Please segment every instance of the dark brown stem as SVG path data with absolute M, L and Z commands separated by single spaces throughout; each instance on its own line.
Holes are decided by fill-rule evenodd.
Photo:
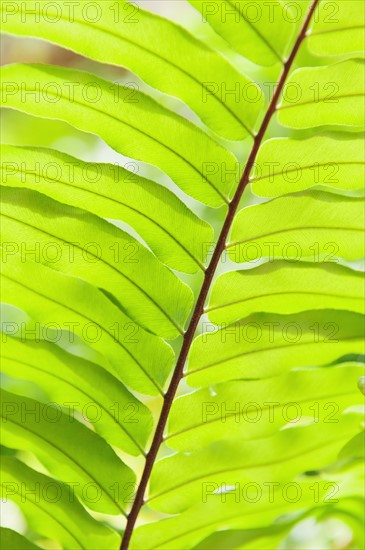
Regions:
M 228 212 L 210 263 L 206 271 L 204 280 L 188 329 L 185 333 L 182 348 L 167 392 L 164 397 L 164 402 L 151 446 L 146 458 L 145 466 L 131 511 L 128 518 L 120 550 L 127 550 L 139 512 L 144 503 L 144 497 L 149 478 L 160 447 L 163 441 L 164 432 L 170 410 L 179 384 L 183 376 L 183 369 L 200 319 L 204 312 L 204 306 L 210 288 L 221 256 L 225 248 L 228 235 L 243 193 L 249 182 L 249 177 L 268 126 L 276 110 L 277 104 L 289 73 L 301 44 L 305 38 L 311 19 L 320 0 L 313 1 L 289 58 L 285 63 L 279 82 L 258 133 L 255 138 L 253 146 L 235 194 L 228 208 Z

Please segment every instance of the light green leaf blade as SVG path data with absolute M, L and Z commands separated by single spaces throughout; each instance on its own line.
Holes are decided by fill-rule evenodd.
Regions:
M 236 177 L 239 167 L 234 156 L 190 122 L 165 108 L 145 94 L 136 91 L 133 100 L 129 97 L 131 92 L 130 88 L 117 85 L 85 72 L 44 65 L 8 65 L 2 69 L 2 106 L 20 110 L 36 116 L 62 120 L 82 130 L 96 134 L 118 152 L 130 157 L 156 166 L 165 172 L 181 189 L 195 198 L 211 206 L 219 206 L 228 200 L 229 192 L 236 181 Z M 37 96 L 37 100 L 24 102 L 27 92 Z M 224 165 L 226 178 L 221 177 Z
M 145 241 L 160 260 L 175 269 L 192 273 L 203 267 L 205 261 L 203 244 L 212 241 L 213 232 L 209 225 L 191 212 L 172 192 L 161 186 L 121 167 L 115 165 L 95 163 L 87 163 L 63 153 L 49 149 L 3 145 L 1 149 L 2 167 L 2 184 L 14 187 L 23 187 L 41 192 L 61 202 L 87 210 L 101 217 L 121 221 L 129 224 Z
M 365 431 L 356 435 L 344 446 L 340 453 L 340 458 L 347 458 L 352 457 L 364 459 L 365 457 Z
M 288 80 L 282 102 L 278 109 L 278 120 L 282 125 L 292 128 L 306 128 L 319 127 L 325 125 L 339 125 L 344 130 L 349 129 L 362 130 L 365 124 L 364 81 L 365 83 L 364 64 L 363 60 L 350 60 L 325 67 L 319 67 L 301 68 L 295 71 Z
M 54 269 L 82 278 L 95 286 L 100 287 L 114 296 L 128 316 L 149 330 L 167 338 L 173 338 L 183 331 L 183 326 L 191 307 L 193 292 L 165 267 L 140 243 L 128 234 L 94 215 L 83 210 L 62 204 L 34 191 L 4 187 L 2 193 L 3 204 L 2 209 L 3 242 L 21 252 L 32 247 L 36 249 L 35 257 L 37 261 Z
M 256 261 L 263 258 L 275 259 L 282 258 L 289 261 L 297 262 L 301 260 L 316 262 L 335 262 L 338 257 L 348 260 L 357 260 L 365 257 L 364 219 L 363 199 L 340 196 L 335 194 L 316 191 L 306 192 L 280 197 L 266 203 L 246 208 L 240 211 L 234 221 L 229 242 L 227 246 L 229 257 L 235 262 Z
M 312 138 L 301 140 L 283 138 L 266 140 L 260 149 L 255 165 L 255 170 L 251 179 L 252 191 L 258 195 L 266 197 L 272 197 L 304 190 L 320 185 L 329 190 L 333 189 L 350 191 L 364 188 L 363 177 L 365 158 L 363 140 L 351 137 L 346 139 L 345 136 L 337 137 L 317 136 Z
M 364 3 L 360 0 L 322 0 L 319 4 L 315 20 L 309 35 L 309 47 L 312 52 L 320 56 L 359 55 L 364 56 L 364 24 L 365 16 Z
M 181 396 L 175 400 L 170 415 L 167 434 L 165 439 L 168 446 L 179 451 L 187 452 L 204 447 L 219 440 L 253 440 L 270 436 L 281 429 L 290 422 L 295 426 L 304 421 L 320 423 L 337 423 L 340 414 L 348 407 L 363 402 L 356 385 L 364 370 L 364 364 L 343 363 L 339 365 L 323 368 L 297 369 L 271 378 L 255 380 L 236 380 L 216 385 L 212 388 L 206 388 Z
M 354 271 L 336 264 L 325 264 L 319 265 L 307 263 L 295 263 L 278 261 L 266 263 L 253 269 L 226 273 L 219 277 L 213 287 L 211 297 L 206 311 L 210 320 L 217 325 L 227 325 L 244 318 L 256 312 L 266 312 L 284 314 L 298 313 L 302 311 L 320 309 L 339 309 L 365 313 L 365 293 L 363 273 Z
M 249 482 L 258 485 L 270 482 L 284 483 L 302 474 L 304 467 L 307 472 L 320 470 L 336 460 L 337 456 L 343 445 L 359 431 L 361 418 L 356 415 L 342 415 L 337 424 L 315 424 L 283 430 L 270 438 L 243 442 L 239 440 L 222 442 L 218 441 L 199 451 L 190 453 L 178 453 L 157 462 L 152 473 L 148 505 L 154 509 L 167 513 L 179 513 L 202 500 L 202 493 L 208 486 L 211 492 L 238 484 L 242 487 Z M 174 476 L 168 475 L 173 470 Z
M 33 470 L 18 460 L 3 456 L 1 461 L 2 483 L 1 487 L 2 498 L 14 501 L 24 513 L 32 529 L 50 539 L 58 541 L 66 548 L 99 550 L 101 548 L 110 548 L 110 550 L 117 550 L 119 543 L 119 536 L 110 529 L 90 516 L 75 497 L 75 489 Z
M 127 316 L 98 289 L 80 278 L 70 276 L 33 261 L 24 255 L 15 253 L 10 245 L 2 249 L 2 300 L 23 310 L 37 323 L 44 327 L 54 328 L 56 333 L 53 338 L 46 328 L 39 328 L 38 335 L 40 339 L 49 339 L 57 343 L 63 341 L 70 353 L 77 353 L 80 342 L 95 349 L 106 361 L 100 361 L 102 367 L 107 369 L 111 374 L 116 375 L 128 386 L 140 392 L 154 395 L 160 393 L 173 365 L 174 355 L 172 349 L 159 338 L 144 330 Z M 27 337 L 26 331 L 20 331 L 20 337 Z
M 75 483 L 75 493 L 89 508 L 103 513 L 116 514 L 124 513 L 130 492 L 130 486 L 135 482 L 135 474 L 118 457 L 109 445 L 99 436 L 74 418 L 62 412 L 60 405 L 46 404 L 1 390 L 2 400 L 2 441 L 7 447 L 25 449 L 35 454 L 51 473 L 62 481 Z M 113 490 L 111 480 L 119 482 L 118 491 Z
M 46 325 L 41 325 L 39 322 L 35 321 L 23 310 L 14 305 L 2 302 L 0 305 L 0 312 L 2 319 L 2 323 L 1 330 L 4 335 L 4 342 L 8 336 L 20 339 L 23 342 L 29 341 L 38 343 L 43 341 L 52 343 L 76 357 L 81 358 L 98 365 L 115 376 L 116 374 L 106 359 L 94 349 L 84 343 L 78 336 L 74 334 L 70 336 L 70 331 L 64 331 L 58 327 L 56 329 L 54 324 Z
M 96 365 L 80 358 L 77 358 L 48 342 L 24 341 L 9 337 L 3 339 L 1 351 L 2 372 L 12 377 L 23 380 L 27 380 L 37 384 L 51 400 L 68 410 L 77 410 L 81 413 L 85 420 L 93 424 L 96 431 L 110 443 L 129 453 L 136 455 L 140 454 L 146 443 L 152 427 L 152 416 L 149 410 L 129 392 L 124 387 L 118 380 Z
M 265 548 L 265 550 L 277 550 L 279 543 L 294 523 L 284 522 L 281 524 L 275 524 L 267 528 L 247 530 L 242 529 L 217 531 L 193 548 L 196 550 L 215 550 L 218 548 L 221 550 L 231 550 L 251 548 L 253 543 L 252 550 L 257 550 L 260 548 Z
M 213 384 L 240 378 L 251 379 L 268 378 L 288 371 L 293 368 L 328 364 L 348 354 L 361 354 L 363 350 L 363 340 L 364 318 L 361 314 L 331 310 L 305 312 L 300 314 L 282 316 L 270 314 L 258 314 L 214 332 L 214 327 L 208 323 L 205 327 L 205 333 L 197 338 L 192 345 L 187 373 L 187 383 L 193 387 L 206 387 Z
M 181 27 L 170 21 L 140 8 L 132 2 L 104 0 L 97 5 L 96 21 L 92 13 L 93 9 L 83 2 L 68 5 L 59 0 L 50 5 L 47 0 L 40 0 L 35 8 L 39 15 L 32 13 L 21 3 L 15 12 L 2 3 L 3 31 L 21 35 L 43 38 L 101 62 L 126 67 L 138 75 L 151 86 L 181 99 L 194 110 L 211 129 L 229 139 L 242 139 L 253 129 L 262 105 L 262 97 L 253 103 L 249 93 L 242 94 L 238 103 L 234 95 L 224 94 L 223 89 L 232 90 L 237 86 L 241 92 L 248 88 L 257 97 L 257 86 L 234 67 L 222 56 Z
M 281 490 L 277 491 L 274 503 L 268 487 L 262 486 L 262 491 L 259 499 L 254 502 L 251 495 L 247 500 L 244 493 L 236 502 L 234 493 L 225 499 L 223 494 L 215 495 L 208 491 L 204 502 L 194 506 L 182 514 L 171 518 L 141 526 L 136 529 L 133 536 L 131 546 L 132 550 L 139 550 L 146 547 L 162 550 L 183 550 L 193 547 L 217 529 L 257 528 L 266 527 L 273 524 L 276 518 L 289 513 L 304 511 L 314 506 L 319 507 L 325 505 L 323 500 L 328 491 L 328 481 L 319 481 L 317 486 L 319 501 L 315 502 L 313 480 L 297 482 L 298 491 L 300 491 L 300 500 L 291 504 Z
M 265 4 L 255 3 L 249 0 L 225 0 L 216 3 L 203 0 L 189 0 L 190 4 L 201 13 L 205 21 L 209 23 L 219 35 L 223 37 L 234 50 L 259 65 L 271 65 L 283 61 L 288 50 L 294 29 L 293 20 L 289 18 L 290 11 L 281 0 L 277 2 L 270 1 Z
M 105 164 L 101 167 L 102 183 L 99 187 L 85 177 L 86 162 L 77 173 L 77 183 L 33 175 L 13 166 L 18 162 L 65 163 L 79 161 L 60 153 L 23 147 L 4 149 L 10 164 L 10 183 L 5 180 L 3 226 L 5 297 L 5 337 L 9 356 L 5 363 L 5 409 L 5 452 L 57 478 L 56 491 L 65 483 L 67 498 L 76 479 L 76 511 L 64 501 L 53 508 L 47 500 L 25 499 L 26 480 L 31 488 L 54 481 L 14 461 L 5 466 L 11 494 L 27 516 L 29 537 L 49 547 L 118 550 L 121 537 L 107 528 L 94 536 L 93 518 L 122 530 L 127 515 L 127 544 L 130 550 L 149 548 L 172 550 L 203 547 L 205 540 L 236 531 L 255 534 L 233 545 L 251 550 L 290 546 L 290 538 L 282 544 L 280 530 L 311 516 L 319 523 L 333 517 L 345 517 L 354 534 L 352 544 L 363 542 L 357 504 L 363 480 L 358 437 L 363 384 L 362 367 L 365 321 L 359 270 L 365 251 L 363 202 L 359 199 L 364 157 L 357 138 L 365 123 L 364 63 L 358 50 L 358 20 L 351 0 L 343 21 L 327 32 L 323 25 L 340 0 L 301 0 L 299 20 L 287 20 L 299 8 L 288 0 L 207 2 L 188 0 L 181 17 L 193 13 L 191 5 L 213 16 L 205 28 L 215 50 L 199 40 L 205 33 L 197 12 L 192 23 L 197 39 L 174 23 L 144 11 L 128 0 L 108 0 L 93 6 L 102 16 L 90 21 L 88 0 L 66 7 L 66 2 L 40 0 L 33 13 L 25 2 L 4 14 L 7 33 L 36 36 L 103 62 L 129 67 L 149 85 L 176 97 L 177 101 L 143 85 L 144 95 L 136 84 L 121 86 L 84 72 L 40 65 L 10 65 L 3 69 L 2 106 L 38 117 L 94 134 L 121 154 L 153 166 L 171 179 L 167 189 L 181 187 L 182 202 L 164 187 L 144 179 L 127 186 L 129 194 L 123 203 Z M 111 417 L 131 400 L 133 420 L 141 393 L 167 397 L 149 453 L 144 451 L 158 403 L 148 398 L 134 429 Z M 278 84 L 285 86 L 281 105 L 270 103 L 259 132 L 257 125 L 262 106 L 260 89 L 240 72 L 245 66 L 264 87 L 275 78 L 297 40 Z M 190 205 L 213 225 L 218 247 L 200 294 L 198 277 L 177 276 L 172 270 L 193 274 L 205 268 L 205 252 L 212 243 L 212 228 L 189 211 Z M 98 426 L 82 414 L 87 399 L 96 400 L 97 409 L 109 416 Z M 247 157 L 250 170 L 240 185 L 252 184 L 242 200 L 239 192 L 223 221 Z M 126 514 L 135 495 L 135 476 L 124 460 L 139 472 L 142 459 L 148 460 L 131 517 Z M 60 420 L 50 422 L 48 413 L 58 414 L 66 398 L 78 400 L 75 415 L 61 413 Z M 175 349 L 180 347 L 182 336 L 185 344 L 167 393 L 165 389 Z M 103 497 L 91 501 L 82 489 L 95 479 Z M 83 330 L 90 323 L 102 335 L 90 343 Z M 259 487 L 259 496 L 251 501 L 241 484 Z M 263 481 L 278 481 L 282 490 L 274 497 Z M 41 418 L 30 422 L 24 411 L 41 408 Z M 292 501 L 284 488 L 293 483 L 301 495 Z M 188 120 L 197 120 L 186 104 L 207 124 L 202 130 Z M 142 457 L 129 459 L 110 445 Z M 43 330 L 53 323 L 51 334 L 61 338 L 54 342 Z M 224 142 L 221 138 L 248 140 L 242 145 Z M 98 67 L 96 73 L 117 74 L 114 69 Z M 216 214 L 189 198 L 215 208 L 223 206 Z M 250 407 L 242 421 L 241 400 Z M 348 26 L 354 27 L 354 43 L 349 42 Z M 195 295 L 199 297 L 186 334 Z M 282 136 L 263 143 L 268 127 L 271 136 Z M 249 89 L 257 94 L 255 101 L 246 98 Z M 339 502 L 328 500 L 334 489 Z M 65 16 L 64 8 L 71 8 L 73 16 Z M 260 16 L 251 21 L 252 10 Z
M 2 545 L 3 550 L 36 550 L 40 548 L 34 544 L 17 532 L 7 528 L 0 528 L 0 534 Z

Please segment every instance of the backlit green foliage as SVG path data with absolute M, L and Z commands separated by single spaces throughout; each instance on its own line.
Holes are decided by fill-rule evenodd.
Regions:
M 347 548 L 362 550 L 363 373 L 364 289 L 361 264 L 365 254 L 363 187 L 364 71 L 363 50 L 364 3 L 360 0 L 176 1 L 191 17 L 184 27 L 151 12 L 146 1 L 142 7 L 126 1 L 74 2 L 38 0 L 33 7 L 27 2 L 1 2 L 2 30 L 11 35 L 42 38 L 97 62 L 126 68 L 139 78 L 134 85 L 118 83 L 79 69 L 40 64 L 9 64 L 2 68 L 2 106 L 39 118 L 61 121 L 85 133 L 96 135 L 118 154 L 143 164 L 113 163 L 87 162 L 55 149 L 12 143 L 2 145 L 2 337 L 3 499 L 18 505 L 28 524 L 20 533 L 2 528 L 3 546 L 6 550 L 44 548 L 118 550 L 150 447 L 156 446 L 155 428 L 186 335 L 197 322 L 177 392 L 173 396 L 163 435 L 129 544 L 133 550 L 238 549 L 261 550 L 294 548 L 292 529 L 312 517 L 320 524 L 337 517 L 351 530 Z M 214 277 L 209 280 L 209 266 L 221 233 L 229 229 Z M 204 313 L 196 305 L 199 292 L 209 282 Z M 300 46 L 286 78 L 280 77 L 296 44 Z M 255 153 L 246 181 L 241 180 L 251 150 Z M 231 221 L 229 208 L 248 184 Z M 276 104 L 270 104 L 276 84 L 283 88 Z M 269 125 L 261 137 L 256 137 L 269 114 Z

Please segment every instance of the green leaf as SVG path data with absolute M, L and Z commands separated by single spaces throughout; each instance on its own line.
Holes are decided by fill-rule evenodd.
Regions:
M 313 424 L 309 426 L 287 429 L 278 433 L 269 439 L 242 442 L 238 439 L 234 441 L 215 442 L 201 450 L 191 453 L 178 453 L 158 461 L 152 473 L 150 495 L 147 502 L 150 507 L 166 513 L 178 513 L 199 502 L 206 487 L 215 487 L 215 491 L 238 484 L 254 483 L 258 485 L 274 480 L 279 483 L 295 478 L 303 472 L 303 465 L 309 471 L 321 469 L 329 463 L 335 461 L 343 443 L 359 431 L 359 418 L 355 415 L 342 415 L 337 424 Z M 167 475 L 173 470 L 174 476 Z
M 313 488 L 313 480 L 309 481 L 297 482 L 297 486 L 300 499 L 295 504 L 289 503 L 284 491 L 279 489 L 273 502 L 268 484 L 262 487 L 259 500 L 256 494 L 246 496 L 243 487 L 236 486 L 240 492 L 240 496 L 236 500 L 234 491 L 230 498 L 221 494 L 215 495 L 207 488 L 206 495 L 201 496 L 206 500 L 192 507 L 182 514 L 160 521 L 141 526 L 135 530 L 131 545 L 133 550 L 150 547 L 165 550 L 181 550 L 194 547 L 197 543 L 216 530 L 223 529 L 252 528 L 259 528 L 272 525 L 277 517 L 286 514 L 311 508 L 315 503 L 317 507 L 324 506 L 323 500 L 330 487 L 327 481 L 319 481 L 316 490 L 318 491 L 319 497 L 316 503 Z
M 27 312 L 36 323 L 43 325 L 35 332 L 39 339 L 50 339 L 55 343 L 64 341 L 69 351 L 76 354 L 79 344 L 83 342 L 97 351 L 105 360 L 100 362 L 100 366 L 106 368 L 111 374 L 116 375 L 128 386 L 141 392 L 155 394 L 160 392 L 172 367 L 174 355 L 170 347 L 160 339 L 144 330 L 127 316 L 98 289 L 80 278 L 70 276 L 33 261 L 24 255 L 24 247 L 18 255 L 11 246 L 4 245 L 2 267 L 3 291 L 1 299 Z M 55 329 L 55 336 L 50 335 L 47 327 Z M 20 337 L 27 337 L 26 331 L 20 330 Z
M 204 0 L 189 0 L 190 4 L 200 12 L 205 20 L 225 39 L 232 48 L 255 63 L 262 65 L 271 65 L 283 61 L 288 50 L 294 29 L 293 23 L 289 16 L 291 9 L 286 7 L 284 2 L 280 0 L 270 6 L 270 1 L 265 4 L 254 3 L 250 0 L 224 0 L 220 2 L 208 2 Z
M 318 12 L 316 18 L 309 36 L 309 47 L 311 51 L 320 56 L 337 56 L 345 54 L 355 54 L 359 56 L 364 56 L 364 22 L 365 16 L 364 3 L 360 0 L 323 0 L 319 3 Z
M 33 256 L 37 261 L 63 272 L 80 277 L 114 295 L 128 316 L 149 330 L 166 337 L 174 337 L 183 331 L 183 325 L 191 308 L 192 298 L 191 290 L 166 268 L 142 245 L 131 236 L 107 222 L 85 211 L 59 203 L 41 194 L 24 189 L 14 189 L 4 187 L 2 193 L 3 204 L 2 211 L 3 243 L 24 254 L 25 250 L 36 250 Z
M 365 431 L 356 435 L 346 443 L 346 444 L 343 448 L 340 453 L 340 458 L 360 458 L 365 459 L 365 446 L 364 439 Z
M 362 7 L 356 12 L 354 1 L 303 0 L 298 4 L 288 0 L 200 2 L 150 3 L 149 7 L 187 26 L 187 30 L 126 0 L 92 3 L 39 0 L 32 7 L 25 2 L 0 4 L 6 33 L 36 37 L 58 44 L 107 66 L 60 51 L 56 63 L 89 69 L 110 79 L 55 65 L 8 65 L 3 69 L 2 106 L 19 111 L 16 121 L 33 120 L 16 138 L 10 125 L 16 119 L 6 111 L 4 140 L 14 145 L 4 146 L 3 181 L 3 336 L 5 403 L 4 456 L 16 456 L 55 480 L 14 461 L 6 464 L 5 491 L 23 510 L 30 539 L 52 548 L 164 549 L 223 548 L 258 550 L 292 547 L 293 538 L 314 522 L 328 534 L 328 519 L 339 518 L 351 529 L 352 547 L 363 548 L 360 500 L 364 478 L 360 441 L 363 374 L 364 293 L 359 273 L 365 253 L 362 171 L 365 160 L 360 141 L 364 120 L 363 52 L 358 52 Z M 50 130 L 47 145 L 82 154 L 78 144 L 92 133 L 124 158 L 145 162 L 143 170 L 159 184 L 115 166 L 85 162 L 53 150 L 38 149 L 36 116 L 50 121 L 47 128 L 63 124 L 77 141 L 62 140 Z M 39 43 L 34 56 L 40 63 L 55 61 L 53 46 Z M 101 141 L 91 136 L 92 149 L 82 147 L 85 158 L 105 158 Z M 80 488 L 95 481 L 102 495 L 93 502 Z M 6 37 L 12 47 L 4 62 L 17 59 L 18 38 Z M 45 487 L 51 483 L 54 491 L 65 495 L 50 502 Z M 329 541 L 314 537 L 312 546 L 332 546 Z M 127 67 L 142 79 L 132 77 L 120 67 Z M 101 420 L 90 417 L 90 404 Z M 104 523 L 123 533 L 123 540 Z
M 218 531 L 197 545 L 193 550 L 215 550 L 218 548 L 221 550 L 231 550 L 251 547 L 250 543 L 256 544 L 251 550 L 256 550 L 258 547 L 258 543 L 267 550 L 276 550 L 280 541 L 293 524 L 287 522 L 280 524 L 276 524 L 266 528 L 247 530 L 242 529 Z
M 32 529 L 52 540 L 59 540 L 64 548 L 98 550 L 102 548 L 109 548 L 113 550 L 117 550 L 119 543 L 119 536 L 109 528 L 90 516 L 75 497 L 75 488 L 64 483 L 59 482 L 51 478 L 33 470 L 18 460 L 8 457 L 2 457 L 1 463 L 2 481 L 1 487 L 2 497 L 5 501 L 12 500 L 19 506 L 24 513 Z
M 293 368 L 328 364 L 349 353 L 362 353 L 364 320 L 362 315 L 353 313 L 330 310 L 322 310 L 293 315 L 256 314 L 241 322 L 236 323 L 219 330 L 209 323 L 205 325 L 203 334 L 194 340 L 191 350 L 187 374 L 187 383 L 193 387 L 204 387 L 217 383 L 239 378 L 254 379 L 271 377 L 288 371 Z
M 85 72 L 44 65 L 10 65 L 2 68 L 2 106 L 19 110 L 42 117 L 62 120 L 82 130 L 96 134 L 119 153 L 156 166 L 165 172 L 181 189 L 195 198 L 211 206 L 219 206 L 226 201 L 236 178 L 238 167 L 235 157 L 187 120 L 168 110 L 146 95 L 132 89 L 133 99 L 130 88 L 117 85 Z M 36 96 L 36 101 L 23 101 L 32 94 Z M 222 177 L 223 166 L 227 177 Z
M 2 548 L 5 550 L 35 550 L 40 548 L 32 543 L 27 539 L 20 534 L 10 529 L 6 528 L 0 528 L 0 534 L 2 542 Z
M 11 304 L 4 303 L 0 303 L 0 312 L 2 319 L 1 332 L 5 335 L 2 340 L 6 341 L 6 337 L 9 336 L 20 339 L 23 342 L 34 342 L 38 343 L 43 341 L 52 343 L 76 357 L 84 359 L 98 365 L 115 376 L 116 374 L 104 357 L 94 349 L 84 343 L 82 339 L 68 330 L 64 331 L 52 323 L 45 325 L 41 325 L 38 321 L 34 321 L 25 311 Z
M 131 469 L 124 464 L 104 440 L 73 417 L 62 412 L 60 405 L 39 402 L 29 398 L 23 397 L 1 390 L 2 400 L 2 442 L 10 448 L 25 448 L 36 455 L 49 471 L 59 479 L 74 483 L 75 493 L 90 509 L 111 514 L 119 514 L 124 512 L 135 476 Z M 112 479 L 118 482 L 117 490 L 112 487 Z
M 365 160 L 365 156 L 362 139 L 342 136 L 341 137 L 319 136 L 303 140 L 297 140 L 285 138 L 267 140 L 260 149 L 255 166 L 255 171 L 251 179 L 252 190 L 259 196 L 272 197 L 304 190 L 321 185 L 327 190 L 337 189 L 346 190 L 354 190 L 363 188 L 363 175 Z
M 101 62 L 126 67 L 138 75 L 151 86 L 180 98 L 196 112 L 206 124 L 216 132 L 229 139 L 241 139 L 252 131 L 262 106 L 262 98 L 258 92 L 257 85 L 243 75 L 222 56 L 181 27 L 170 21 L 142 9 L 132 2 L 103 0 L 97 7 L 89 7 L 82 2 L 70 6 L 59 0 L 49 6 L 48 0 L 40 0 L 33 10 L 28 10 L 26 4 L 20 4 L 15 12 L 2 4 L 3 31 L 28 36 L 43 38 Z M 223 93 L 236 88 L 241 92 L 240 101 L 236 101 L 235 95 Z M 135 84 L 129 92 L 134 99 Z M 251 94 L 257 99 L 253 104 Z
M 135 229 L 161 261 L 178 270 L 193 273 L 204 266 L 205 252 L 203 244 L 212 241 L 212 230 L 209 225 L 191 212 L 172 192 L 161 186 L 121 167 L 115 165 L 95 163 L 86 163 L 78 159 L 50 149 L 27 147 L 17 147 L 3 145 L 1 149 L 2 165 L 2 183 L 7 186 L 28 188 L 45 194 L 58 201 L 82 208 L 102 217 L 123 221 Z
M 282 125 L 292 128 L 304 128 L 319 127 L 325 125 L 341 125 L 343 130 L 352 128 L 362 130 L 365 124 L 364 84 L 365 80 L 363 60 L 350 60 L 326 67 L 302 68 L 295 71 L 288 80 L 282 103 L 278 108 L 278 120 Z
M 304 421 L 320 423 L 337 423 L 339 413 L 355 403 L 361 403 L 361 397 L 357 388 L 357 382 L 364 369 L 363 364 L 343 363 L 339 365 L 323 368 L 313 368 L 292 370 L 271 378 L 252 380 L 239 379 L 219 384 L 181 396 L 175 400 L 170 415 L 166 440 L 169 447 L 184 452 L 200 449 L 217 441 L 232 440 L 253 440 L 273 435 L 289 423 L 294 427 Z
M 236 262 L 256 261 L 262 258 L 276 259 L 281 258 L 295 262 L 302 260 L 317 262 L 335 262 L 338 257 L 348 260 L 357 260 L 365 255 L 363 199 L 344 197 L 328 193 L 309 191 L 278 198 L 266 203 L 243 209 L 238 213 L 233 224 L 230 240 L 226 247 L 230 258 Z
M 326 264 L 318 265 L 307 263 L 303 264 L 280 261 L 272 263 L 268 262 L 254 269 L 230 272 L 220 276 L 214 285 L 208 307 L 206 311 L 210 320 L 217 325 L 226 325 L 249 316 L 258 311 L 283 314 L 291 314 L 309 310 L 332 308 L 365 313 L 365 292 L 363 274 L 335 264 Z
M 84 419 L 93 424 L 96 431 L 110 443 L 136 456 L 142 452 L 152 427 L 152 416 L 148 409 L 129 392 L 125 388 L 118 380 L 96 365 L 80 358 L 76 358 L 49 342 L 24 341 L 14 338 L 3 338 L 1 353 L 2 371 L 9 376 L 34 382 L 41 388 L 52 401 L 64 407 L 66 411 L 74 409 L 80 411 Z

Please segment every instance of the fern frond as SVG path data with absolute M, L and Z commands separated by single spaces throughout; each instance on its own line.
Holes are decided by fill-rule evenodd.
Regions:
M 5 549 L 46 547 L 115 550 L 210 548 L 261 550 L 289 547 L 291 531 L 301 520 L 339 518 L 351 528 L 354 549 L 364 543 L 361 529 L 363 398 L 364 289 L 361 263 L 365 255 L 363 192 L 364 67 L 361 39 L 363 6 L 356 0 L 304 0 L 298 18 L 292 3 L 278 0 L 252 4 L 249 0 L 212 2 L 193 0 L 183 3 L 193 18 L 187 29 L 124 0 L 97 2 L 98 21 L 85 14 L 90 3 L 40 0 L 32 10 L 25 1 L 13 8 L 2 2 L 3 30 L 13 35 L 39 37 L 102 63 L 130 69 L 144 84 L 122 85 L 81 70 L 38 64 L 15 64 L 2 67 L 1 106 L 36 117 L 57 120 L 100 138 L 120 155 L 144 163 L 148 178 L 119 165 L 84 161 L 54 149 L 12 144 L 2 146 L 2 325 L 3 401 L 2 496 L 19 506 L 28 524 L 23 534 L 3 529 Z M 261 88 L 281 70 L 268 102 Z

